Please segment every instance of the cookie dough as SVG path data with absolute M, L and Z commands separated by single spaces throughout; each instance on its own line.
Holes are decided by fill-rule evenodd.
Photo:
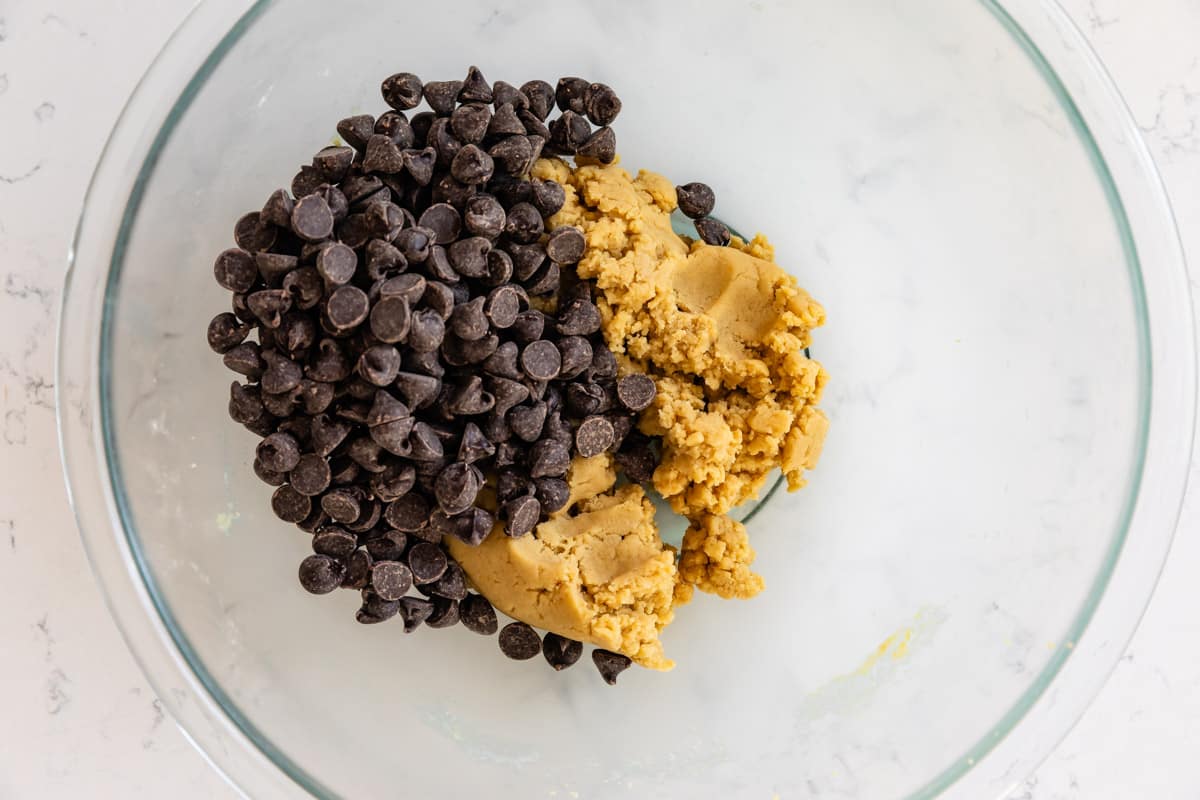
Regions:
M 694 521 L 722 514 L 759 493 L 773 469 L 781 468 L 792 491 L 804 485 L 804 471 L 815 466 L 829 423 L 816 406 L 828 376 L 819 363 L 804 356 L 811 329 L 824 323 L 824 310 L 773 261 L 773 249 L 761 234 L 748 243 L 735 237 L 729 248 L 687 242 L 672 230 L 670 215 L 677 205 L 674 187 L 662 176 L 642 170 L 635 178 L 618 165 L 585 164 L 574 169 L 561 159 L 540 159 L 532 174 L 560 182 L 566 189 L 566 203 L 550 224 L 577 226 L 584 231 L 588 248 L 577 268 L 579 276 L 596 280 L 606 342 L 629 366 L 654 376 L 659 390 L 654 405 L 642 416 L 641 429 L 663 440 L 663 459 L 652 480 L 675 511 Z
M 678 568 L 680 582 L 727 599 L 746 599 L 759 593 L 763 587 L 763 578 L 749 569 L 756 555 L 749 542 L 745 526 L 725 516 L 704 515 L 688 528 L 683 538 Z
M 653 507 L 638 484 L 615 487 L 616 475 L 610 455 L 574 460 L 568 478 L 572 493 L 566 509 L 540 524 L 534 533 L 515 539 L 506 536 L 500 524 L 475 548 L 449 536 L 447 546 L 477 589 L 505 614 L 536 627 L 625 654 L 642 666 L 665 671 L 675 664 L 665 657 L 658 633 L 673 619 L 677 578 L 675 555 L 660 539 L 654 521 Z

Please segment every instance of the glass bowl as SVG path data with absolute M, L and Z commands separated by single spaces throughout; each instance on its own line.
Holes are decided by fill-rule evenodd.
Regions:
M 1117 660 L 1147 601 L 1170 542 L 1185 481 L 1195 397 L 1195 358 L 1185 271 L 1169 208 L 1145 148 L 1105 73 L 1060 9 L 1050 1 L 636 2 L 399 3 L 209 0 L 174 35 L 129 102 L 101 159 L 80 224 L 62 317 L 58 405 L 69 484 L 84 540 L 119 625 L 165 705 L 216 766 L 251 797 L 756 797 L 996 797 L 1027 774 L 1075 721 Z M 204 343 L 206 321 L 229 301 L 211 279 L 211 259 L 230 239 L 232 225 L 327 142 L 339 117 L 380 108 L 380 77 L 406 69 L 431 79 L 458 77 L 474 62 L 494 81 L 578 74 L 616 86 L 626 109 L 617 124 L 624 164 L 716 186 L 720 217 L 774 239 L 780 260 L 829 310 L 813 348 L 833 376 L 823 405 L 834 422 L 823 459 L 800 494 L 774 493 L 749 524 L 768 589 L 749 603 L 698 599 L 664 635 L 675 672 L 629 671 L 610 689 L 585 666 L 557 675 L 541 664 L 506 662 L 491 640 L 465 633 L 402 635 L 399 626 L 356 626 L 352 593 L 313 599 L 296 585 L 295 568 L 309 544 L 269 513 L 269 488 L 251 475 L 254 438 L 225 417 L 229 376 Z

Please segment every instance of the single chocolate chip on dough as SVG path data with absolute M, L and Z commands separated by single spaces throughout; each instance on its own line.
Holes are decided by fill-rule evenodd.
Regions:
M 502 652 L 512 660 L 527 660 L 535 657 L 541 650 L 541 641 L 536 631 L 526 623 L 513 621 L 500 630 L 499 639 L 499 645 Z
M 683 214 L 692 219 L 697 220 L 708 216 L 713 211 L 715 204 L 715 196 L 712 189 L 706 184 L 698 182 L 693 182 L 675 187 L 679 209 Z
M 706 244 L 718 246 L 727 246 L 731 239 L 730 231 L 724 223 L 712 217 L 703 217 L 696 220 L 694 224 L 700 237 Z

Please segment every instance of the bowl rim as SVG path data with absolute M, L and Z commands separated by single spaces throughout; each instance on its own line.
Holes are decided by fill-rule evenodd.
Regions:
M 1123 231 L 1134 290 L 1145 312 L 1140 349 L 1144 373 L 1142 444 L 1122 531 L 1111 541 L 1105 562 L 1067 633 L 1066 641 L 995 727 L 916 792 L 912 798 L 998 796 L 1021 781 L 1070 730 L 1107 679 L 1146 608 L 1167 556 L 1186 488 L 1196 414 L 1196 345 L 1186 266 L 1173 214 L 1157 169 L 1125 103 L 1089 43 L 1056 0 L 979 0 L 1029 57 L 1059 99 L 1107 190 L 1116 225 Z M 335 796 L 261 735 L 206 672 L 160 599 L 138 548 L 114 476 L 105 403 L 107 378 L 101 367 L 112 281 L 118 272 L 131 221 L 164 142 L 213 69 L 274 0 L 204 0 L 183 20 L 137 85 L 110 134 L 88 188 L 69 257 L 60 316 L 56 388 L 59 440 L 69 498 L 88 556 L 111 613 L 145 675 L 187 737 L 232 786 L 252 797 Z M 192 76 L 177 94 L 179 76 Z

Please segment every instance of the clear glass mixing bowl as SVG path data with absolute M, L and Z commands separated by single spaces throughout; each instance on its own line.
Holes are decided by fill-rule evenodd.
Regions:
M 1061 11 L 1049 0 L 912 0 L 633 2 L 406 3 L 209 0 L 177 32 L 132 98 L 109 142 L 86 201 L 63 311 L 59 377 L 61 426 L 71 492 L 85 541 L 116 618 L 165 704 L 214 763 L 250 796 L 405 797 L 928 797 L 944 791 L 970 799 L 1000 795 L 1052 748 L 1103 682 L 1144 607 L 1168 547 L 1183 489 L 1194 410 L 1195 364 L 1185 272 L 1169 209 L 1143 145 L 1103 71 Z M 626 108 L 618 124 L 624 164 L 716 186 L 722 218 L 773 237 L 780 260 L 829 310 L 815 347 L 833 377 L 824 404 L 834 423 L 822 462 L 801 494 L 776 493 L 750 524 L 768 590 L 750 603 L 697 600 L 665 634 L 675 672 L 628 671 L 613 690 L 583 666 L 556 676 L 541 664 L 506 662 L 491 640 L 461 632 L 403 636 L 398 625 L 356 626 L 352 593 L 313 599 L 296 586 L 295 566 L 308 547 L 303 535 L 276 520 L 250 468 L 254 439 L 225 418 L 229 376 L 204 343 L 206 321 L 229 302 L 210 274 L 240 212 L 255 207 L 331 136 L 337 118 L 380 108 L 379 78 L 403 68 L 431 79 L 460 76 L 472 62 L 494 80 L 579 74 L 617 86 Z

